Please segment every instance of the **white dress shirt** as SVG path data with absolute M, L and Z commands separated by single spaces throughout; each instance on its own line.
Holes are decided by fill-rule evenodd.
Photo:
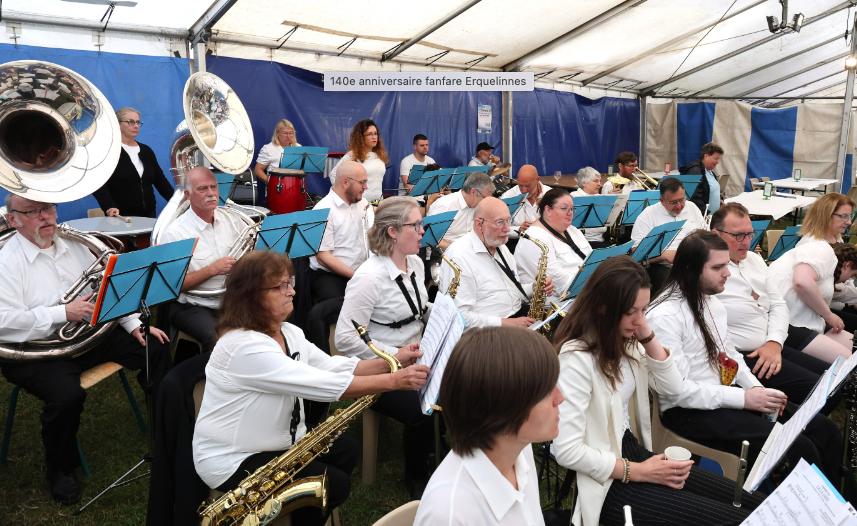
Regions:
M 771 340 L 782 346 L 788 334 L 789 316 L 789 309 L 769 275 L 768 268 L 762 257 L 752 251 L 737 265 L 731 260 L 728 265 L 731 274 L 727 279 L 724 291 L 716 296 L 726 307 L 727 313 L 728 333 L 737 350 L 748 352 L 757 350 Z M 759 298 L 754 299 L 754 292 Z
M 374 344 L 380 350 L 394 355 L 404 345 L 420 341 L 424 324 L 417 320 L 397 329 L 384 325 L 409 318 L 413 313 L 395 279 L 402 275 L 404 285 L 415 307 L 428 307 L 428 296 L 424 283 L 424 266 L 418 255 L 409 255 L 407 259 L 407 272 L 400 271 L 388 256 L 371 257 L 359 267 L 348 283 L 343 304 L 337 324 L 335 335 L 336 348 L 343 354 L 361 359 L 374 359 L 378 357 L 359 336 L 353 326 L 352 320 L 369 328 Z M 418 287 L 415 293 L 411 277 L 413 273 Z M 429 310 L 422 315 L 424 320 L 428 320 Z
M 510 239 L 518 239 L 517 231 L 524 222 L 533 222 L 539 219 L 538 206 L 539 200 L 552 188 L 539 183 L 541 188 L 538 198 L 531 204 L 528 198 L 523 201 L 513 217 L 512 226 L 512 230 L 510 233 Z M 502 194 L 500 198 L 521 197 L 521 192 L 518 184 L 514 186 Z
M 804 243 L 787 252 L 771 264 L 769 271 L 773 282 L 785 300 L 790 313 L 790 325 L 807 328 L 820 333 L 824 332 L 825 324 L 824 319 L 798 297 L 793 281 L 795 268 L 800 264 L 806 264 L 813 268 L 818 276 L 816 282 L 823 299 L 829 305 L 833 297 L 834 291 L 834 281 L 833 277 L 838 260 L 830 244 L 825 241 Z
M 330 193 L 315 205 L 314 210 L 329 208 L 330 210 L 326 226 L 318 251 L 331 251 L 333 256 L 355 271 L 369 256 L 367 232 L 372 225 L 374 216 L 368 201 L 364 198 L 356 203 L 348 204 L 337 194 L 331 188 Z M 330 271 L 318 262 L 316 256 L 311 256 L 310 261 L 310 267 L 314 270 Z
M 635 180 L 631 180 L 631 181 L 623 186 L 621 193 L 626 195 L 631 193 L 634 190 L 639 190 L 643 188 L 640 188 Z M 601 194 L 605 195 L 609 194 L 613 189 L 613 183 L 607 180 L 602 186 L 601 190 Z
M 198 271 L 214 263 L 219 259 L 228 255 L 232 245 L 246 226 L 243 222 L 218 208 L 214 212 L 214 221 L 213 225 L 199 217 L 193 209 L 189 208 L 167 228 L 164 234 L 164 243 L 194 238 L 199 239 L 188 267 L 187 273 Z M 220 307 L 221 297 L 202 298 L 182 293 L 178 297 L 179 302 L 216 309 Z M 217 290 L 225 287 L 226 274 L 210 278 L 195 288 L 199 290 Z
M 273 338 L 255 331 L 235 330 L 229 331 L 217 341 L 205 370 L 206 387 L 193 435 L 193 458 L 197 473 L 209 487 L 216 488 L 226 481 L 246 458 L 258 452 L 286 450 L 292 446 L 290 427 L 295 397 L 328 402 L 339 400 L 352 381 L 358 359 L 328 355 L 306 340 L 301 329 L 284 322 L 281 327 L 290 354 L 300 353 L 297 359 L 289 358 Z M 304 405 L 302 400 L 296 440 L 306 435 Z
M 589 242 L 603 242 L 605 233 L 607 232 L 607 226 L 603 227 L 587 228 L 583 231 L 586 238 Z M 571 193 L 571 197 L 591 197 L 581 188 Z
M 532 284 L 522 285 L 526 298 L 500 268 L 500 257 L 497 251 L 502 251 L 506 261 L 514 273 L 518 276 L 516 260 L 504 245 L 496 249 L 493 257 L 475 232 L 471 232 L 448 247 L 446 255 L 461 268 L 461 276 L 455 301 L 465 320 L 465 331 L 475 328 L 501 325 L 501 319 L 513 316 L 521 307 L 522 303 L 532 295 Z M 455 274 L 447 263 L 440 265 L 440 278 L 439 291 L 446 291 Z
M 414 154 L 412 154 L 402 159 L 400 165 L 399 176 L 399 190 L 398 195 L 407 195 L 404 184 L 402 180 L 402 176 L 409 176 L 412 168 L 415 166 L 426 166 L 430 164 L 435 164 L 435 162 L 430 156 L 426 155 L 423 161 L 419 161 Z
M 429 209 L 428 216 L 431 216 L 450 211 L 456 211 L 457 213 L 442 239 L 451 243 L 459 239 L 472 230 L 475 209 L 468 206 L 464 198 L 463 190 L 442 196 L 432 203 Z
M 632 229 L 631 238 L 634 242 L 635 249 L 639 244 L 654 227 L 670 222 L 688 220 L 665 250 L 676 250 L 683 239 L 695 230 L 704 228 L 704 219 L 695 204 L 688 200 L 683 209 L 677 216 L 672 216 L 660 202 L 650 206 L 640 213 Z M 659 261 L 660 264 L 669 265 L 668 261 Z
M 557 301 L 559 296 L 568 290 L 578 272 L 583 260 L 569 245 L 558 239 L 541 226 L 534 224 L 525 232 L 530 236 L 546 244 L 548 248 L 547 269 L 545 274 L 553 280 L 554 294 L 547 301 Z M 530 284 L 534 282 L 542 252 L 536 244 L 527 239 L 520 239 L 516 247 L 515 256 L 520 273 L 519 279 L 523 283 Z M 584 236 L 576 227 L 570 226 L 566 231 L 584 255 L 588 256 L 593 250 Z
M 336 172 L 339 165 L 345 161 L 352 161 L 357 162 L 363 166 L 366 171 L 368 180 L 368 188 L 364 191 L 363 198 L 371 203 L 383 199 L 383 181 L 386 170 L 386 165 L 378 156 L 375 152 L 367 152 L 365 161 L 362 162 L 356 161 L 353 152 L 349 151 L 341 158 L 340 162 L 333 169 L 330 174 L 330 178 L 332 182 L 336 182 Z
M 541 509 L 536 470 L 531 446 L 527 444 L 514 462 L 518 489 L 514 488 L 480 448 L 475 449 L 470 456 L 461 456 L 451 451 L 431 477 L 423 495 L 414 522 L 414 526 L 544 526 L 544 520 Z
M 688 303 L 684 297 L 675 294 L 649 310 L 646 318 L 662 345 L 669 348 L 683 379 L 682 393 L 678 396 L 664 395 L 659 398 L 661 412 L 674 407 L 714 410 L 718 408 L 744 409 L 744 391 L 762 385 L 745 364 L 742 354 L 736 351 L 727 330 L 727 310 L 716 296 L 704 296 L 708 307 L 703 304 L 704 319 L 720 352 L 725 351 L 728 356 L 737 362 L 739 370 L 730 386 L 721 385 L 719 365 L 710 366 L 702 334 L 695 322 Z
M 857 304 L 857 288 L 853 278 L 841 283 L 834 284 L 834 292 L 830 304 L 830 308 L 836 310 L 842 310 L 846 305 Z M 802 236 L 796 245 L 801 246 L 806 243 L 822 241 L 826 242 L 826 240 L 812 236 Z M 842 239 L 840 235 L 836 241 L 841 243 Z

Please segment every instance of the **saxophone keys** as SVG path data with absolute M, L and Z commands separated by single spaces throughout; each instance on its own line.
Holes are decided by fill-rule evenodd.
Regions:
M 284 471 L 277 471 L 273 476 L 273 478 L 275 482 L 279 482 L 283 480 L 287 475 Z
M 313 458 L 313 454 L 310 452 L 305 452 L 301 457 L 301 463 L 304 464 L 308 464 Z
M 251 491 L 246 495 L 245 500 L 247 503 L 252 504 L 257 501 L 260 497 L 260 495 L 258 491 L 252 490 L 254 491 Z
M 275 487 L 275 483 L 269 479 L 265 479 L 260 483 L 259 487 L 260 491 L 267 494 L 268 493 Z
M 246 517 L 242 523 L 242 526 L 257 526 L 261 523 L 260 522 L 258 518 L 255 514 L 251 514 Z

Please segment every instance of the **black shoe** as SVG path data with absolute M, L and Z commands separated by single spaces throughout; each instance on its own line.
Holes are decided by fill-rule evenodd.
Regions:
M 77 503 L 81 500 L 81 491 L 77 481 L 74 475 L 74 470 L 65 471 L 61 470 L 58 470 L 48 473 L 48 477 L 52 499 L 62 504 L 69 505 Z
M 411 500 L 421 500 L 428 482 L 428 478 L 421 478 L 417 479 L 406 476 L 404 484 L 410 496 Z

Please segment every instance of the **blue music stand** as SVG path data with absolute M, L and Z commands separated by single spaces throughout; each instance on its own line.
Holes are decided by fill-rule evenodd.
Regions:
M 767 260 L 769 262 L 775 261 L 785 253 L 794 248 L 800 239 L 799 233 L 801 225 L 787 227 L 773 249 L 770 249 L 769 256 Z
M 280 160 L 279 168 L 289 170 L 296 172 L 306 173 L 323 173 L 328 153 L 328 147 L 301 147 L 285 147 Z
M 670 175 L 663 178 L 662 181 L 669 177 L 673 177 L 679 179 L 682 183 L 684 187 L 687 199 L 690 200 L 701 181 L 703 176 L 701 175 Z
M 662 224 L 653 228 L 639 244 L 632 254 L 632 256 L 636 261 L 641 262 L 659 257 L 667 248 L 683 227 L 687 220 L 682 220 Z
M 618 195 L 595 195 L 591 196 L 579 196 L 574 198 L 574 214 L 572 225 L 580 229 L 603 227 L 610 213 L 618 198 Z
M 751 222 L 753 227 L 754 235 L 749 248 L 750 251 L 754 251 L 760 242 L 764 233 L 770 224 L 772 220 L 759 220 Z
M 407 184 L 411 185 L 415 185 L 416 183 L 422 176 L 425 171 L 425 165 L 414 165 L 411 169 L 408 176 L 408 182 Z
M 426 216 L 423 220 L 423 225 L 425 232 L 421 241 L 421 248 L 438 244 L 451 225 L 458 211 L 450 211 L 434 215 Z
M 528 194 L 523 194 L 519 196 L 514 196 L 506 198 L 501 198 L 499 199 L 508 205 L 509 209 L 510 215 L 513 220 L 515 216 L 518 211 L 519 211 L 522 204 L 526 198 Z
M 594 250 L 582 263 L 578 272 L 570 286 L 567 292 L 567 297 L 575 297 L 578 295 L 593 272 L 599 264 L 610 257 L 628 254 L 633 246 L 633 240 L 623 244 Z
M 235 175 L 224 173 L 216 173 L 215 177 L 217 181 L 219 196 L 218 206 L 224 206 L 235 184 Z
M 440 193 L 449 183 L 454 173 L 454 169 L 443 169 L 429 172 L 424 172 L 421 178 L 412 187 L 407 195 L 413 197 L 426 195 L 436 193 Z
M 632 191 L 629 195 L 622 220 L 622 224 L 627 225 L 633 224 L 642 211 L 651 206 L 659 202 L 660 193 L 657 189 L 652 191 Z
M 317 254 L 326 226 L 330 209 L 324 208 L 315 210 L 302 211 L 266 217 L 262 222 L 255 249 L 260 250 L 268 250 L 279 253 L 285 253 L 293 260 L 301 257 L 312 256 Z

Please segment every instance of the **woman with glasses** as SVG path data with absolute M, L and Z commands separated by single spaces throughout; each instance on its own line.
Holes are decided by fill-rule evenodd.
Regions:
M 288 119 L 281 119 L 277 123 L 270 143 L 263 146 L 259 153 L 254 171 L 257 180 L 261 183 L 259 193 L 260 196 L 264 196 L 266 192 L 268 180 L 268 169 L 279 167 L 281 157 L 285 147 L 298 147 L 302 145 L 297 142 L 294 126 Z
M 413 390 L 425 385 L 428 367 L 412 364 L 420 354 L 408 348 L 395 355 L 405 368 L 390 375 L 385 361 L 329 356 L 305 339 L 302 330 L 286 322 L 293 310 L 294 272 L 289 256 L 266 251 L 253 251 L 241 258 L 233 267 L 227 279 L 216 334 L 218 339 L 206 367 L 206 385 L 193 436 L 193 458 L 197 473 L 208 486 L 224 492 L 234 490 L 246 476 L 286 451 L 306 434 L 304 399 L 328 402 L 395 390 Z M 345 501 L 350 491 L 350 475 L 356 463 L 357 444 L 350 437 L 341 434 L 328 450 L 301 470 L 300 477 L 328 474 L 328 511 Z M 292 512 L 292 524 L 321 525 L 326 521 L 319 508 L 309 507 Z
M 342 158 L 340 162 L 347 161 L 356 161 L 365 168 L 368 178 L 368 188 L 364 194 L 364 198 L 371 203 L 379 201 L 383 198 L 383 181 L 386 170 L 386 164 L 389 160 L 384 144 L 377 126 L 371 119 L 365 119 L 358 122 L 352 130 L 348 147 L 348 151 Z M 335 181 L 338 164 L 331 172 L 330 177 L 331 181 Z
M 593 250 L 583 233 L 571 224 L 574 214 L 574 205 L 572 197 L 564 188 L 554 188 L 547 192 L 540 201 L 538 207 L 539 219 L 527 229 L 526 234 L 548 246 L 548 254 L 546 275 L 553 279 L 554 294 L 547 301 L 557 301 L 559 296 L 567 291 L 578 271 L 580 265 Z M 522 237 L 516 248 L 515 256 L 520 274 L 521 284 L 532 284 L 538 272 L 542 250 L 531 240 Z
M 601 183 L 601 174 L 595 169 L 591 167 L 584 167 L 577 172 L 578 189 L 571 193 L 572 197 L 582 197 L 600 195 Z M 604 238 L 607 231 L 607 227 L 596 227 L 594 228 L 586 228 L 584 232 L 586 239 L 593 248 L 604 248 L 612 244 Z
M 120 125 L 121 141 L 122 148 L 119 161 L 112 175 L 104 185 L 93 193 L 101 208 L 107 216 L 123 215 L 156 218 L 156 203 L 153 185 L 167 202 L 174 194 L 174 189 L 163 173 L 151 148 L 136 140 L 142 124 L 140 111 L 127 107 L 117 111 L 116 115 Z
M 359 267 L 348 283 L 342 308 L 336 327 L 335 340 L 337 350 L 345 355 L 368 361 L 379 361 L 376 356 L 362 341 L 353 328 L 352 320 L 369 328 L 375 345 L 381 350 L 388 353 L 407 352 L 419 354 L 419 344 L 431 307 L 425 286 L 424 266 L 419 256 L 423 232 L 421 214 L 416 199 L 409 197 L 392 197 L 382 201 L 376 210 L 374 224 L 368 231 L 369 248 L 376 256 L 368 259 Z M 432 417 L 422 414 L 418 394 L 415 390 L 384 393 L 373 406 L 373 410 L 390 417 L 404 424 L 405 483 L 412 499 L 418 500 L 428 481 L 428 454 L 434 450 Z

